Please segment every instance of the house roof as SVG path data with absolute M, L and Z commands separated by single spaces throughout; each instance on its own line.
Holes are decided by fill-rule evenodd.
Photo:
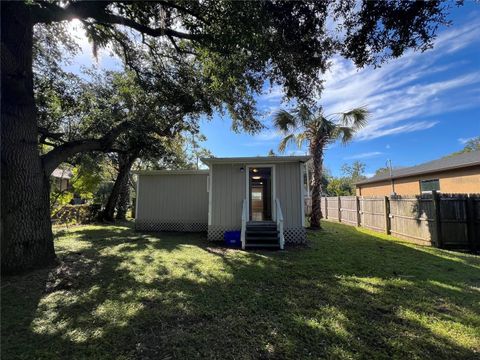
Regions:
M 259 157 L 231 157 L 217 158 L 213 157 L 209 158 L 201 158 L 202 162 L 208 165 L 213 164 L 218 164 L 241 163 L 263 163 L 268 164 L 272 163 L 293 162 L 305 162 L 309 160 L 311 156 L 266 156 L 262 157 L 258 156 Z
M 446 157 L 421 164 L 415 166 L 396 169 L 392 169 L 392 178 L 388 172 L 377 175 L 365 180 L 355 183 L 358 185 L 373 183 L 381 181 L 411 176 L 461 168 L 469 167 L 477 165 L 480 165 L 480 150 L 478 151 L 469 152 L 453 156 Z
M 141 175 L 203 175 L 201 174 L 207 175 L 209 174 L 209 170 L 193 170 L 181 169 L 179 170 L 147 170 L 133 171 L 134 174 Z
M 72 171 L 68 169 L 63 169 L 57 168 L 52 172 L 51 177 L 63 179 L 70 179 L 74 176 L 73 175 Z

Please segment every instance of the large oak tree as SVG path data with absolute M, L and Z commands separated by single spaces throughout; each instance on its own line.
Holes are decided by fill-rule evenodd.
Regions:
M 287 2 L 280 1 L 238 2 L 210 0 L 194 1 L 121 2 L 105 1 L 30 1 L 1 2 L 1 94 L 2 140 L 1 209 L 2 266 L 3 272 L 14 272 L 51 263 L 55 258 L 49 213 L 48 176 L 59 163 L 80 152 L 106 149 L 130 124 L 122 123 L 110 129 L 100 137 L 68 141 L 42 156 L 38 149 L 39 131 L 33 88 L 33 32 L 35 26 L 56 24 L 76 19 L 81 21 L 96 49 L 109 43 L 147 86 L 153 86 L 161 73 L 152 73 L 143 60 L 142 52 L 153 55 L 160 68 L 170 55 L 170 48 L 186 59 L 195 61 L 196 70 L 201 72 L 211 93 L 231 112 L 234 128 L 246 127 L 248 131 L 258 129 L 258 122 L 251 121 L 255 114 L 254 93 L 261 91 L 266 80 L 284 87 L 286 96 L 309 102 L 321 89 L 321 74 L 328 68 L 328 60 L 336 53 L 354 61 L 356 65 L 379 64 L 387 58 L 400 56 L 408 48 L 423 50 L 430 47 L 439 24 L 445 24 L 446 7 L 439 1 L 421 2 L 391 1 L 359 3 L 351 0 Z M 327 17 L 334 19 L 337 27 L 327 27 Z

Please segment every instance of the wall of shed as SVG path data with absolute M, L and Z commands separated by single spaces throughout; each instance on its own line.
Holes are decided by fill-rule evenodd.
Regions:
M 440 188 L 440 192 L 447 193 L 480 193 L 480 167 L 476 166 L 471 168 L 457 169 L 421 175 L 397 179 L 394 180 L 395 188 L 395 192 L 399 195 L 413 195 L 420 194 L 420 189 L 419 180 L 439 179 Z M 392 189 L 391 182 L 388 180 L 379 182 L 367 184 L 357 185 L 356 192 L 357 196 L 386 196 L 392 194 Z
M 212 176 L 212 191 L 211 198 L 212 202 L 211 209 L 211 224 L 233 230 L 241 228 L 241 215 L 243 200 L 246 196 L 246 178 L 247 174 L 245 165 L 239 164 L 215 164 L 211 166 Z M 243 172 L 239 171 L 241 167 L 245 168 Z
M 208 222 L 208 203 L 207 180 L 208 174 L 160 174 L 156 175 L 139 175 L 139 179 L 137 199 L 138 206 L 136 217 L 136 228 L 140 230 L 159 231 L 206 231 Z
M 302 216 L 301 212 L 302 200 L 302 190 L 300 176 L 300 163 L 281 163 L 276 165 L 276 195 L 280 202 L 284 219 L 284 224 L 285 228 L 296 227 L 302 227 Z
M 211 209 L 211 222 L 209 225 L 209 234 L 208 236 L 210 240 L 222 240 L 224 231 L 241 229 L 241 214 L 243 201 L 246 197 L 247 165 L 254 166 L 255 164 L 215 164 L 211 165 L 212 180 Z M 302 188 L 300 170 L 301 163 L 297 162 L 291 163 L 279 163 L 275 164 L 275 185 L 276 197 L 280 200 L 284 221 L 286 240 L 292 242 L 305 242 L 305 231 L 302 225 Z M 239 169 L 244 168 L 243 172 Z

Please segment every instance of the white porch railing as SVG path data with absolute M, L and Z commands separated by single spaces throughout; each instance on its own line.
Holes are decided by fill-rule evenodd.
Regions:
M 243 201 L 242 208 L 241 227 L 241 241 L 242 249 L 245 249 L 245 241 L 246 229 L 246 225 L 248 217 L 248 215 L 247 202 L 245 198 Z
M 284 221 L 282 212 L 279 199 L 277 198 L 275 199 L 276 213 L 276 217 L 277 229 L 279 233 L 279 241 L 280 249 L 283 250 L 284 248 L 284 241 L 285 243 L 284 237 L 284 233 L 283 229 L 284 225 Z

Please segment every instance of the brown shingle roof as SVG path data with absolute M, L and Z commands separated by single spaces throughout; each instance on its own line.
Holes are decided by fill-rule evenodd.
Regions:
M 452 156 L 446 157 L 418 165 L 410 167 L 396 169 L 392 169 L 392 179 L 400 178 L 422 174 L 447 170 L 452 169 L 468 167 L 478 165 L 480 165 L 480 151 L 474 151 Z M 380 181 L 389 180 L 390 176 L 389 172 L 386 172 L 356 183 L 358 185 L 372 183 Z

